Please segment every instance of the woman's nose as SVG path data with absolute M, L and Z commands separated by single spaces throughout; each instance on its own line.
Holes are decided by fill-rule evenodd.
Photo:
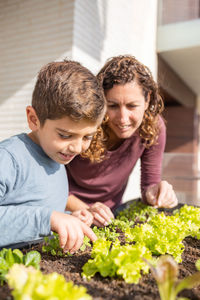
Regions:
M 128 118 L 128 113 L 126 109 L 127 108 L 121 107 L 119 111 L 119 117 L 121 122 L 126 122 Z

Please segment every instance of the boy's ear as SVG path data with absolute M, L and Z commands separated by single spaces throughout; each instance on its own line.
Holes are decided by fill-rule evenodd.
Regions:
M 33 131 L 34 131 L 38 130 L 40 126 L 40 122 L 38 118 L 34 108 L 31 106 L 27 106 L 26 108 L 26 112 L 28 124 L 30 129 Z

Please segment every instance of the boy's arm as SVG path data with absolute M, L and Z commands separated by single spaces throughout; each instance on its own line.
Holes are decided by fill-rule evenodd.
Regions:
M 51 234 L 50 221 L 51 212 L 49 208 L 37 206 L 31 206 L 25 203 L 20 203 L 13 197 L 8 198 L 8 195 L 14 195 L 17 188 L 17 182 L 19 174 L 19 169 L 17 163 L 7 150 L 3 149 L 0 149 L 0 247 L 16 243 L 29 241 L 41 238 L 43 236 Z
M 9 205 L 7 206 L 0 206 L 0 247 L 6 246 L 10 244 L 29 241 L 38 239 L 44 236 L 50 235 L 51 233 L 50 221 L 51 211 L 47 208 L 34 206 L 20 205 Z

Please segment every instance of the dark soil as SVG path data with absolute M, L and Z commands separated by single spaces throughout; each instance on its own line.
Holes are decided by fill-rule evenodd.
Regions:
M 61 258 L 42 253 L 41 268 L 41 272 L 46 273 L 57 272 L 64 275 L 67 281 L 71 280 L 78 285 L 84 285 L 87 289 L 88 293 L 92 296 L 94 300 L 98 300 L 102 299 L 107 300 L 111 300 L 115 299 L 124 300 L 128 299 L 147 300 L 152 299 L 156 300 L 160 299 L 156 283 L 151 274 L 151 273 L 142 277 L 139 284 L 128 284 L 117 278 L 103 278 L 97 274 L 94 278 L 89 281 L 82 280 L 81 271 L 82 267 L 90 257 L 90 249 L 83 252 L 80 251 L 72 256 Z M 185 249 L 182 255 L 183 262 L 179 266 L 179 278 L 183 278 L 196 272 L 195 261 L 200 258 L 200 241 L 192 238 L 188 238 L 184 240 Z M 193 300 L 200 299 L 200 286 L 189 290 L 185 290 L 178 296 L 186 297 Z M 9 300 L 13 299 L 6 283 L 4 286 L 0 286 L 0 299 Z M 32 248 L 31 250 L 37 250 L 41 252 L 41 245 Z

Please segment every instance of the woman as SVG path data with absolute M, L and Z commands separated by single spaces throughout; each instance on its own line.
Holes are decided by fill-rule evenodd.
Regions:
M 105 149 L 104 156 L 101 162 L 97 163 L 92 163 L 86 158 L 79 156 L 74 159 L 67 167 L 70 194 L 68 202 L 67 209 L 73 211 L 78 209 L 82 210 L 83 221 L 90 223 L 92 222 L 98 226 L 107 225 L 113 217 L 112 213 L 121 203 L 123 194 L 125 190 L 129 176 L 138 160 L 141 159 L 141 189 L 142 199 L 144 202 L 156 207 L 173 207 L 177 205 L 177 198 L 171 185 L 167 182 L 161 180 L 161 169 L 166 137 L 166 130 L 164 122 L 161 116 L 163 109 L 163 101 L 159 94 L 157 85 L 153 79 L 152 75 L 149 69 L 132 56 L 127 55 L 110 58 L 97 75 L 103 86 L 107 102 L 107 114 L 103 125 L 102 126 L 105 138 Z

